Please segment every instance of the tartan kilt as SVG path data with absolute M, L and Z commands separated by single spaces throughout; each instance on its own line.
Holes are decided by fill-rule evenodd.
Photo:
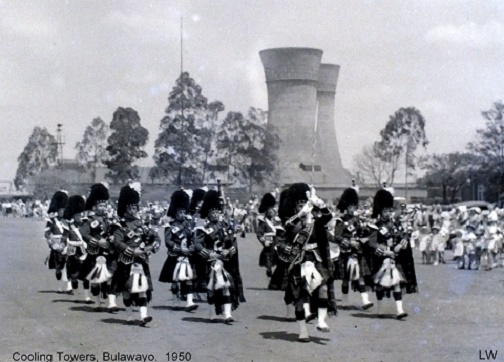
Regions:
M 78 258 L 80 257 L 73 255 L 68 257 L 66 265 L 67 265 L 67 276 L 69 279 L 80 279 L 81 273 L 81 268 L 83 261 Z
M 180 256 L 176 256 L 168 255 L 168 256 L 161 270 L 160 275 L 158 281 L 165 283 L 172 283 L 177 282 L 173 278 L 173 274 L 176 268 L 177 263 Z M 193 261 L 193 257 L 189 257 L 189 260 L 191 267 L 193 275 L 193 280 L 197 280 L 197 275 L 195 266 Z
M 309 295 L 308 291 L 308 287 L 305 279 L 301 275 L 301 264 L 305 261 L 311 261 L 315 264 L 315 269 L 319 272 L 323 280 L 321 285 L 326 284 L 331 277 L 330 273 L 326 267 L 320 262 L 315 260 L 309 260 L 312 258 L 308 258 L 301 263 L 295 265 L 292 269 L 289 274 L 289 283 L 288 287 L 292 293 L 292 295 L 295 301 L 304 296 Z
M 168 256 L 161 270 L 160 275 L 158 280 L 161 282 L 166 283 L 172 283 L 174 282 L 173 277 L 173 273 L 175 269 L 177 262 L 178 256 L 174 256 L 168 255 Z
M 55 269 L 62 270 L 65 266 L 66 260 L 66 256 L 62 254 L 63 253 L 51 249 L 50 251 L 48 263 L 48 267 L 50 270 Z
M 278 258 L 276 267 L 271 277 L 268 287 L 268 289 L 273 290 L 280 290 L 285 291 L 287 288 L 289 280 L 289 275 L 288 270 L 289 264 L 279 259 Z
M 348 280 L 347 271 L 347 267 L 349 256 L 352 255 L 348 252 L 349 253 L 340 253 L 339 257 L 337 261 L 338 265 L 337 264 L 338 271 L 338 275 L 341 280 Z
M 128 284 L 130 277 L 131 268 L 133 264 L 125 264 L 121 262 L 117 262 L 117 269 L 114 274 L 112 278 L 112 287 L 114 291 L 118 293 L 127 292 L 129 293 L 130 291 Z M 143 260 L 134 259 L 134 262 L 142 265 L 145 276 L 148 282 L 148 291 L 153 292 L 153 286 L 149 266 L 150 265 Z
M 276 258 L 277 259 L 275 251 L 272 246 L 268 247 L 269 248 L 263 247 L 262 249 L 259 256 L 259 261 L 258 265 L 261 267 L 267 267 L 267 258 L 269 258 L 272 266 L 275 266 L 277 262 Z

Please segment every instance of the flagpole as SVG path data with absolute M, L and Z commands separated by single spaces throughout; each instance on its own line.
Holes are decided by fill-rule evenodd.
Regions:
M 312 155 L 311 170 L 310 181 L 310 185 L 313 186 L 313 180 L 315 164 L 315 163 L 316 141 L 317 137 L 318 115 L 319 103 L 317 100 L 316 107 L 313 136 L 312 143 Z

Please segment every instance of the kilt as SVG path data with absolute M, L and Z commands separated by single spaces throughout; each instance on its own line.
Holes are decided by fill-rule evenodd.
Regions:
M 52 269 L 56 269 L 61 270 L 65 267 L 66 260 L 66 256 L 64 255 L 60 252 L 54 250 L 50 250 L 50 253 L 48 263 L 48 268 L 52 270 Z
M 271 246 L 267 247 L 263 247 L 260 253 L 259 258 L 259 266 L 262 267 L 269 267 L 267 262 L 269 258 L 269 260 L 271 264 L 270 267 L 276 265 L 276 254 L 274 248 Z
M 168 256 L 161 270 L 160 275 L 158 281 L 165 283 L 172 283 L 176 281 L 173 278 L 173 274 L 177 265 L 179 256 L 174 256 L 168 255 Z M 197 274 L 195 266 L 192 257 L 189 258 L 193 274 L 193 279 L 197 279 Z
M 84 261 L 80 260 L 79 256 L 73 255 L 68 257 L 66 265 L 67 265 L 67 277 L 70 279 L 74 279 L 85 280 L 85 275 L 83 279 L 82 277 L 81 269 L 83 262 Z
M 131 268 L 133 264 L 125 264 L 121 262 L 117 262 L 117 269 L 114 274 L 112 278 L 112 289 L 117 293 L 128 292 L 129 294 L 130 290 L 129 285 Z M 143 260 L 135 259 L 134 262 L 142 265 L 145 276 L 148 282 L 148 291 L 153 292 L 153 286 L 149 266 L 150 265 Z
M 269 282 L 268 289 L 273 290 L 280 290 L 285 291 L 287 288 L 289 279 L 289 275 L 288 271 L 289 263 L 283 261 L 278 258 L 276 267 Z
M 302 262 L 298 264 L 294 265 L 289 274 L 288 287 L 294 299 L 297 303 L 302 298 L 308 298 L 311 294 L 309 291 L 308 285 L 305 278 L 302 277 L 301 272 L 301 266 L 304 262 L 309 261 L 313 262 L 316 270 L 320 275 L 322 277 L 322 281 L 321 285 L 326 284 L 331 277 L 329 270 L 319 261 L 316 259 L 312 253 L 308 253 Z

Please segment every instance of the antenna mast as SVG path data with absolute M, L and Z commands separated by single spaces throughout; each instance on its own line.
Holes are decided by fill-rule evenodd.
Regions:
M 56 143 L 58 151 L 59 160 L 59 164 L 62 165 L 63 163 L 63 147 L 64 143 L 62 141 L 62 124 L 58 123 L 60 124 L 57 124 L 57 128 Z

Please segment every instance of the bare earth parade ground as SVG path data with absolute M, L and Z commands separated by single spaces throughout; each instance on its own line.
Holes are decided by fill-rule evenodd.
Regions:
M 364 312 L 357 308 L 340 308 L 338 316 L 329 319 L 330 333 L 316 331 L 314 320 L 308 325 L 312 343 L 298 343 L 298 324 L 284 321 L 283 292 L 266 290 L 268 281 L 264 269 L 257 266 L 260 245 L 253 233 L 239 239 L 240 263 L 247 301 L 234 312 L 235 323 L 231 326 L 222 323 L 212 324 L 207 321 L 207 304 L 199 303 L 199 309 L 191 313 L 182 310 L 183 303 L 174 304 L 168 284 L 156 282 L 167 252 L 164 246 L 151 259 L 151 270 L 154 282 L 154 294 L 148 313 L 155 319 L 145 327 L 127 324 L 124 310 L 114 314 L 95 312 L 93 306 L 75 302 L 75 296 L 56 293 L 55 275 L 43 263 L 49 251 L 43 237 L 44 222 L 27 219 L 1 218 L 0 223 L 0 236 L 2 260 L 0 264 L 0 361 L 98 361 L 312 361 L 478 361 L 487 360 L 504 361 L 504 268 L 491 271 L 476 271 L 456 270 L 449 251 L 446 256 L 449 264 L 436 266 L 420 264 L 420 254 L 416 252 L 416 265 L 420 294 L 404 295 L 404 307 L 410 316 L 403 322 L 394 318 L 395 306 L 392 299 L 387 301 L 388 313 L 384 319 L 378 318 L 374 307 Z M 360 298 L 357 293 L 350 293 L 350 303 L 359 306 Z M 340 282 L 335 284 L 340 297 Z

